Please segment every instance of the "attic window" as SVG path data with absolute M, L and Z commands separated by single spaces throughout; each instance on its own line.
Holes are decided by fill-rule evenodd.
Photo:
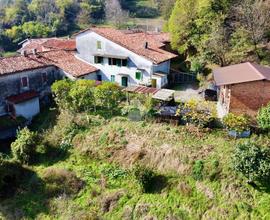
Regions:
M 97 49 L 100 50 L 102 49 L 101 41 L 97 41 Z

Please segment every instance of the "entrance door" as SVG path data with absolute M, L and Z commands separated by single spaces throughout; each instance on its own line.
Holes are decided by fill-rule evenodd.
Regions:
M 97 77 L 97 81 L 102 81 L 102 75 L 98 74 Z
M 123 87 L 127 87 L 128 85 L 128 77 L 122 77 L 122 81 L 121 84 Z
M 151 82 L 153 88 L 156 88 L 157 86 L 157 79 L 152 79 Z

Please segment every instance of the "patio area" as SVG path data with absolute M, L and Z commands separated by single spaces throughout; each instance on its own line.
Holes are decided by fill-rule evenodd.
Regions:
M 200 93 L 201 91 L 198 85 L 194 83 L 195 84 L 180 84 L 172 87 L 171 89 L 175 90 L 174 97 L 175 101 L 178 102 L 186 102 L 190 100 L 190 99 L 203 100 L 203 96 Z

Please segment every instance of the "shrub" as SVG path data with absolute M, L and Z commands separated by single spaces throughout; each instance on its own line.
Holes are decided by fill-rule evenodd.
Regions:
M 95 88 L 94 94 L 96 102 L 99 107 L 104 108 L 111 111 L 111 113 L 116 109 L 123 96 L 123 94 L 119 86 L 114 83 L 108 82 L 103 82 L 103 83 Z
M 247 142 L 243 143 L 239 143 L 236 147 L 236 149 L 234 153 L 233 160 L 234 169 L 238 172 L 242 173 L 248 180 L 250 182 L 258 181 L 261 182 L 269 181 L 270 175 L 270 150 L 268 149 L 264 149 L 259 146 L 253 142 Z
M 193 166 L 192 174 L 194 179 L 197 180 L 202 180 L 203 178 L 204 162 L 202 160 L 199 160 L 195 161 L 195 162 Z
M 42 176 L 43 179 L 46 184 L 46 189 L 47 193 L 51 196 L 56 196 L 60 194 L 65 194 L 69 195 L 78 193 L 83 187 L 84 185 L 84 181 L 83 181 L 76 176 L 74 172 L 69 171 L 65 169 L 50 167 L 52 168 L 47 168 L 44 172 Z
M 21 130 L 18 133 L 16 141 L 11 144 L 11 148 L 12 154 L 15 160 L 17 160 L 22 163 L 29 163 L 35 153 L 36 149 L 37 141 L 37 135 L 35 132 L 31 132 L 28 128 L 25 128 Z
M 135 177 L 141 186 L 143 192 L 145 193 L 150 192 L 154 181 L 156 176 L 155 172 L 149 168 L 143 166 L 137 165 L 134 169 L 134 173 Z
M 63 80 L 60 80 L 55 82 L 51 87 L 53 93 L 55 97 L 55 100 L 58 105 L 61 109 L 65 109 L 67 108 L 69 109 L 72 102 L 71 98 L 69 94 L 70 91 L 74 82 L 71 81 L 67 79 Z
M 250 126 L 250 121 L 248 117 L 244 115 L 236 115 L 232 113 L 228 113 L 223 119 L 223 122 L 227 129 L 230 130 L 234 130 L 238 132 L 242 132 L 248 130 L 249 130 Z
M 216 110 L 214 105 L 207 101 L 199 102 L 198 100 L 192 99 L 191 100 L 184 104 L 185 105 L 180 105 L 179 108 L 176 113 L 176 116 L 182 116 L 184 120 L 193 124 L 194 124 L 199 127 L 205 127 L 209 126 L 211 122 L 213 122 L 216 118 L 217 117 Z
M 264 130 L 270 130 L 270 102 L 266 107 L 262 107 L 259 111 L 258 113 L 257 120 L 259 127 Z

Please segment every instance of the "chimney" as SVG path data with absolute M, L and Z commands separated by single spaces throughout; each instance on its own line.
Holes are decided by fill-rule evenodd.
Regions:
M 27 51 L 26 50 L 22 50 L 21 52 L 21 56 L 22 55 L 26 57 L 27 55 Z
M 148 42 L 146 41 L 144 45 L 144 48 L 147 49 L 148 49 Z
M 32 54 L 35 55 L 37 54 L 37 49 L 35 48 L 33 49 L 32 50 Z

